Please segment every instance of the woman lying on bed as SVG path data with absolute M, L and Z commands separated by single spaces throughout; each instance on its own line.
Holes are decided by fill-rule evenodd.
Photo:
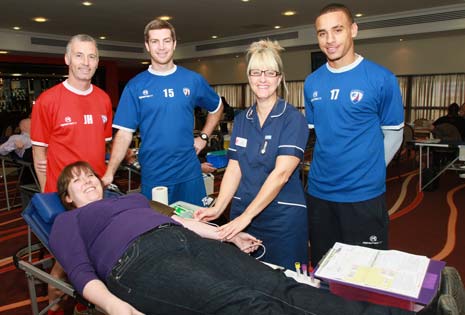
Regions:
M 203 223 L 174 216 L 170 218 L 152 210 L 147 199 L 140 194 L 131 194 L 118 197 L 102 199 L 103 188 L 100 180 L 87 162 L 76 162 L 66 167 L 58 179 L 58 192 L 65 207 L 75 210 L 65 212 L 56 218 L 50 237 L 50 244 L 53 253 L 63 267 L 75 289 L 87 299 L 109 314 L 290 314 L 412 314 L 406 311 L 359 302 L 347 301 L 328 292 L 295 282 L 244 253 L 256 250 L 260 241 L 248 234 L 241 233 L 231 240 L 235 246 L 218 241 L 216 228 Z

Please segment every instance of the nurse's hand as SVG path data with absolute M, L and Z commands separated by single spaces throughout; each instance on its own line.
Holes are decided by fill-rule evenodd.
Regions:
M 251 217 L 245 213 L 244 213 L 239 216 L 230 222 L 218 228 L 219 235 L 220 239 L 224 240 L 229 241 L 234 237 L 240 232 L 244 230 L 250 223 L 252 219 L 252 217 Z
M 222 212 L 219 208 L 213 207 L 209 208 L 201 208 L 194 212 L 194 219 L 201 221 L 211 221 L 216 219 L 220 216 Z
M 244 232 L 239 232 L 235 237 L 231 239 L 231 242 L 235 244 L 242 251 L 246 253 L 251 253 L 257 250 L 262 241 L 249 234 Z

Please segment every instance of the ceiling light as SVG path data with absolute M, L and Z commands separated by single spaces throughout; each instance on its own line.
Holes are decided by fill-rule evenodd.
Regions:
M 282 27 L 278 25 L 277 25 L 273 27 L 275 28 L 273 29 L 280 29 Z
M 100 36 L 99 39 L 104 40 L 108 37 L 105 36 Z
M 18 77 L 22 76 L 22 74 L 20 73 L 12 73 L 11 76 Z
M 146 65 L 150 63 L 149 61 L 142 61 L 141 64 Z
M 212 39 L 216 39 L 219 37 L 216 35 L 212 35 L 211 37 Z
M 402 42 L 402 41 L 405 39 L 401 38 L 398 40 Z
M 240 0 L 243 2 L 249 2 L 251 0 Z
M 8 54 L 8 51 L 1 50 L 0 53 L 1 54 Z
M 83 0 L 82 5 L 87 6 L 91 6 L 94 4 L 92 2 L 88 1 L 84 1 Z
M 362 13 L 359 13 L 355 14 L 355 17 L 361 17 L 364 15 Z
M 33 18 L 34 21 L 39 23 L 43 23 L 48 21 L 48 19 L 44 17 L 37 17 Z
M 15 26 L 11 28 L 14 30 L 19 30 L 22 28 L 18 26 Z
M 282 12 L 282 15 L 287 16 L 292 16 L 298 14 L 296 13 L 298 12 L 294 11 L 288 10 L 290 11 L 286 11 Z
M 165 16 L 160 16 L 157 18 L 164 21 L 168 21 L 172 19 L 172 17 L 170 16 L 164 15 Z

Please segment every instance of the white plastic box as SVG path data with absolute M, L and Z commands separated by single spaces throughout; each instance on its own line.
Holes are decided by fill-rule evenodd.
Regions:
M 207 174 L 204 173 L 203 176 L 206 192 L 207 196 L 213 194 L 214 190 L 214 175 L 209 173 Z

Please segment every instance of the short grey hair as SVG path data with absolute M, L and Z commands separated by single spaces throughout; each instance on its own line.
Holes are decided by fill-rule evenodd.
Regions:
M 92 36 L 85 34 L 78 34 L 73 36 L 69 39 L 69 40 L 66 46 L 65 54 L 69 56 L 71 48 L 72 43 L 75 41 L 86 42 L 90 42 L 94 43 L 97 49 L 97 56 L 99 55 L 97 42 L 96 41 Z

